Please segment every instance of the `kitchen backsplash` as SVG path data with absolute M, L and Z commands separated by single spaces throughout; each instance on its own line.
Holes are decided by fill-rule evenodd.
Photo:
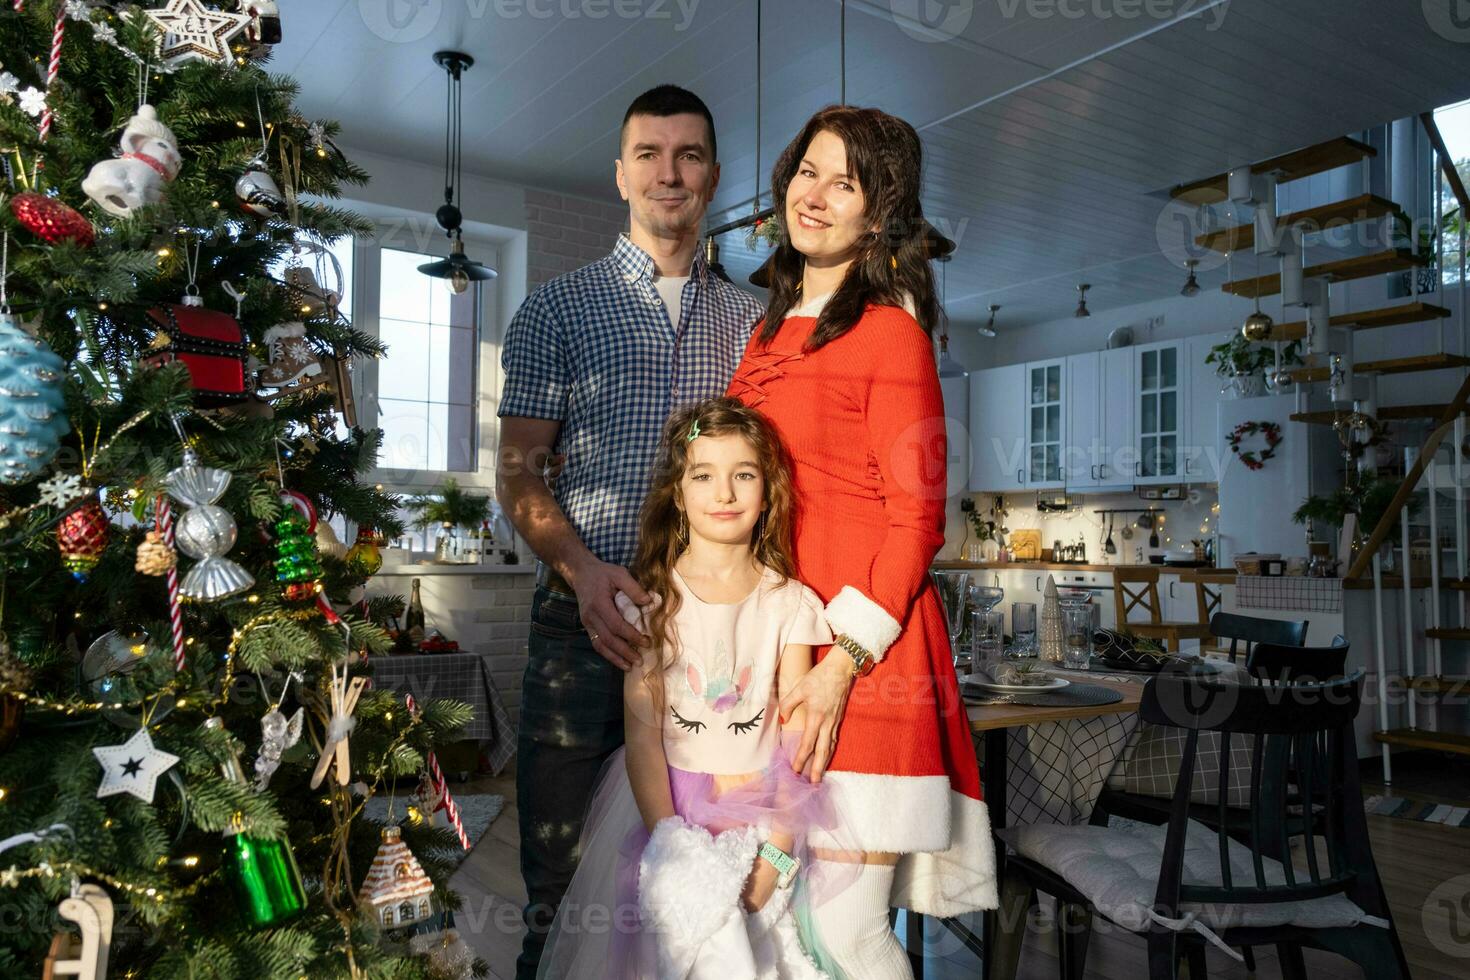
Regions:
M 1086 560 L 1095 563 L 1134 563 L 1140 547 L 1145 560 L 1151 553 L 1186 558 L 1192 555 L 1191 540 L 1204 540 L 1214 536 L 1218 518 L 1217 493 L 1213 488 L 1189 488 L 1185 500 L 1147 501 L 1132 493 L 1078 494 L 1070 498 L 1071 508 L 1063 512 L 1038 511 L 1036 493 L 1005 494 L 1008 513 L 1003 523 L 1011 530 L 1040 529 L 1042 548 L 1051 548 L 1058 539 L 1065 545 L 1075 545 L 1080 538 L 1086 545 Z M 1159 549 L 1149 547 L 1150 531 L 1136 526 L 1141 513 L 1115 514 L 1112 519 L 1112 537 L 1117 550 L 1115 556 L 1104 555 L 1110 518 L 1094 511 L 1112 509 L 1140 510 L 1151 507 L 1162 520 L 1158 530 Z M 952 506 L 946 545 L 940 556 L 946 558 L 964 558 L 962 545 L 966 525 L 957 506 Z M 996 495 L 972 494 L 978 513 L 987 517 Z M 1124 538 L 1124 526 L 1132 528 L 1132 538 Z

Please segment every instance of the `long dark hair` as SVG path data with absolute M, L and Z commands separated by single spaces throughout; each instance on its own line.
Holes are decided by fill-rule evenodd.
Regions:
M 739 435 L 752 446 L 763 477 L 765 517 L 752 532 L 752 557 L 785 580 L 794 574 L 792 551 L 795 498 L 790 466 L 778 434 L 761 413 L 729 397 L 717 397 L 674 412 L 665 423 L 647 497 L 641 509 L 639 542 L 630 571 L 644 589 L 662 597 L 662 601 L 647 618 L 646 627 L 665 668 L 677 657 L 677 644 L 668 627 L 681 602 L 673 583 L 674 564 L 689 542 L 679 532 L 686 525 L 682 513 L 681 482 L 689 463 L 689 433 L 697 420 L 701 436 Z
M 772 170 L 772 199 L 785 224 L 787 191 L 813 138 L 824 130 L 840 138 L 845 145 L 849 172 L 855 174 L 865 197 L 865 222 L 881 230 L 864 235 L 859 252 L 834 296 L 826 305 L 806 346 L 812 351 L 850 331 L 869 305 L 902 306 L 911 299 L 918 322 L 931 337 L 943 316 L 936 295 L 933 276 L 924 247 L 924 218 L 919 197 L 922 153 L 919 136 L 910 123 L 877 109 L 832 105 L 815 114 L 782 153 Z M 771 342 L 788 312 L 799 305 L 799 291 L 805 259 L 785 238 L 773 254 L 767 315 L 759 339 L 764 346 Z

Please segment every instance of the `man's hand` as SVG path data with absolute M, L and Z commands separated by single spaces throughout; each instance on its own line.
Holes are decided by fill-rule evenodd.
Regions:
M 652 599 L 624 567 L 591 559 L 576 568 L 569 581 L 576 593 L 582 621 L 598 654 L 620 669 L 626 671 L 642 662 L 641 648 L 649 645 L 651 641 L 625 620 L 615 605 L 614 596 L 620 590 L 640 606 L 646 606 Z
M 800 745 L 792 762 L 793 770 L 807 776 L 813 784 L 820 781 L 831 759 L 854 677 L 851 661 L 840 649 L 835 648 L 804 676 L 780 702 L 780 713 L 783 725 L 800 705 L 806 706 L 805 727 Z

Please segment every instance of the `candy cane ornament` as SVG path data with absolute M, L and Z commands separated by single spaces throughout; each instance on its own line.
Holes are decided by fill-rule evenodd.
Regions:
M 54 83 L 59 74 L 59 70 L 66 17 L 64 5 L 59 11 L 53 32 L 52 43 L 46 77 L 46 86 L 47 104 L 42 114 L 39 126 L 39 138 L 44 143 L 48 137 L 53 119 L 53 112 L 50 102 Z M 16 9 L 21 9 L 18 3 Z
M 176 671 L 183 671 L 185 663 L 185 649 L 177 568 L 176 564 L 168 569 L 166 575 L 169 601 L 170 621 Z M 173 548 L 175 543 L 175 528 L 167 495 L 161 493 L 156 500 L 156 513 L 158 529 L 168 547 Z
M 464 826 L 459 808 L 449 791 L 446 780 L 433 750 L 427 752 L 426 761 L 435 790 L 440 797 L 446 810 L 446 815 L 457 835 L 464 850 L 471 851 L 471 844 Z M 411 713 L 417 713 L 418 709 L 415 699 L 409 694 L 405 694 L 406 706 Z

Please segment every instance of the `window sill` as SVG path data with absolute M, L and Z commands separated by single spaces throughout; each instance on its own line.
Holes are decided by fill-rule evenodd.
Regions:
M 381 578 L 386 576 L 409 577 L 418 577 L 434 575 L 463 575 L 534 574 L 537 567 L 533 564 L 506 565 L 502 564 L 437 564 L 430 562 L 418 562 L 390 565 L 386 562 L 374 578 Z

